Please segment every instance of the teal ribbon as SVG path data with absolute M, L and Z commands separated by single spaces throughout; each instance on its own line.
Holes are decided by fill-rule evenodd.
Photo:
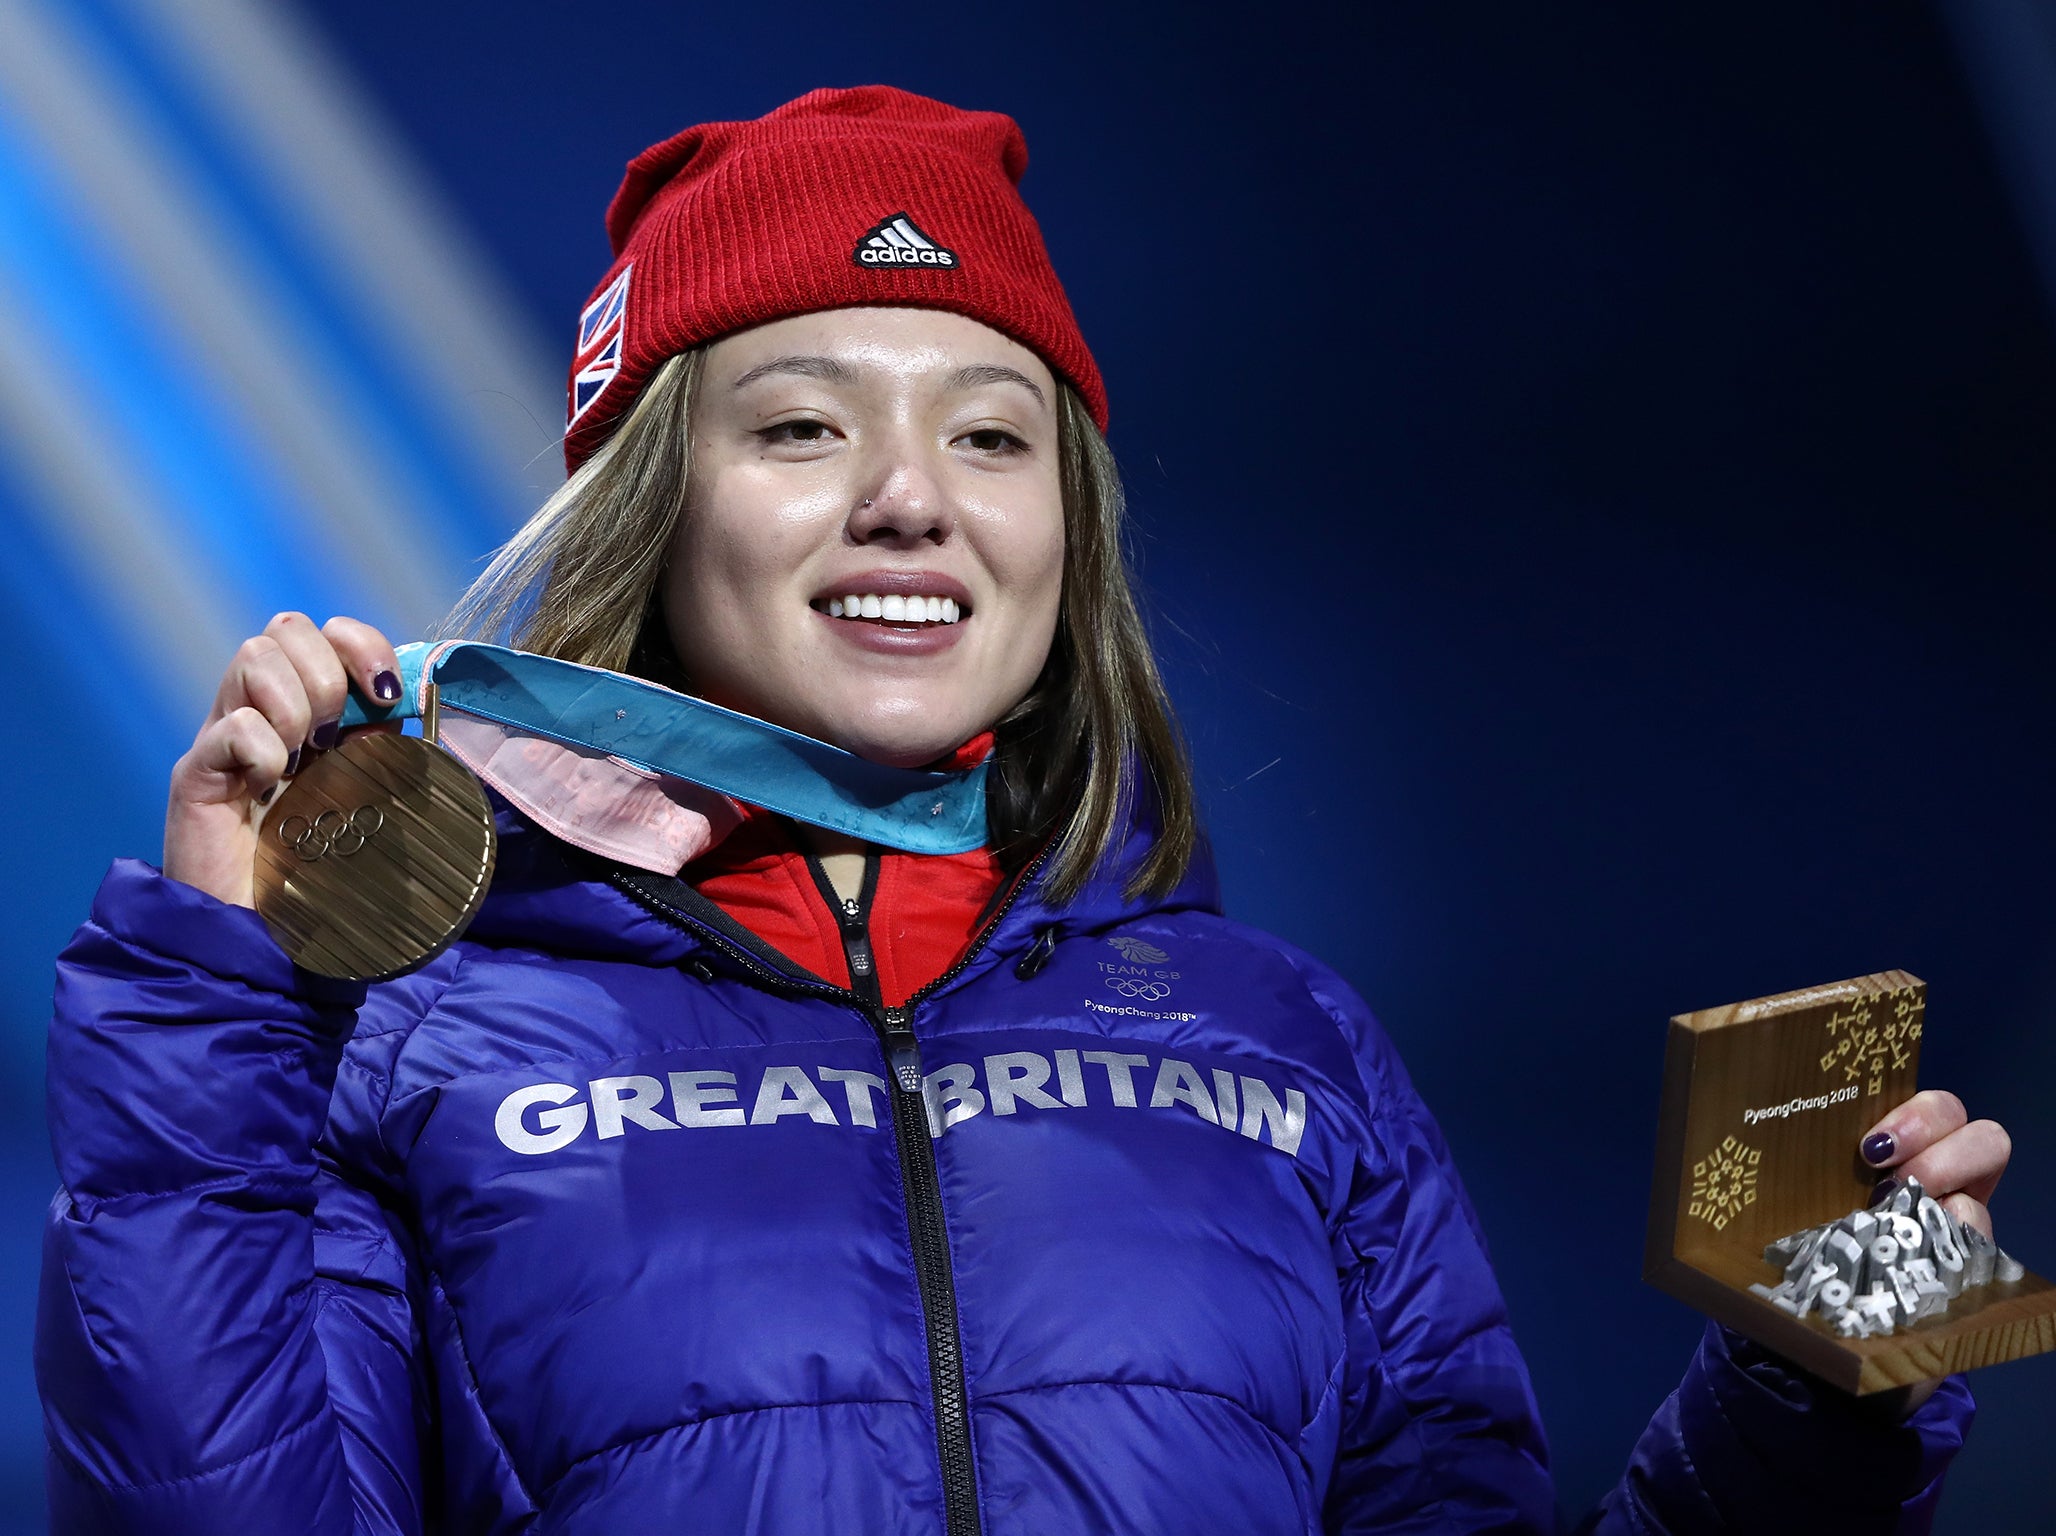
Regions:
M 429 679 L 438 689 L 440 705 L 573 747 L 597 751 L 806 823 L 907 852 L 949 854 L 981 848 L 986 840 L 986 767 L 947 772 L 891 768 L 775 725 L 624 675 L 482 643 L 464 642 L 438 656 Z M 400 647 L 401 701 L 391 706 L 366 705 L 353 691 L 341 721 L 343 729 L 417 716 L 422 674 L 432 646 L 418 642 Z

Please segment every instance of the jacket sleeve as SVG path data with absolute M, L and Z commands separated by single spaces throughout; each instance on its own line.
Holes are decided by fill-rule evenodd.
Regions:
M 52 1532 L 218 1533 L 291 1531 L 316 1536 L 385 1536 L 422 1529 L 416 1343 L 401 1236 L 376 1199 L 318 1149 L 348 1036 L 390 1033 L 421 1012 L 446 979 L 445 965 L 372 990 L 297 972 L 252 912 L 222 904 L 135 861 L 120 861 L 103 884 L 91 916 L 60 958 L 48 1067 L 50 1125 L 61 1184 L 47 1224 L 35 1361 L 46 1414 Z
M 1901 1422 L 1882 1421 L 1853 1398 L 1813 1379 L 1732 1330 L 1710 1323 L 1679 1387 L 1661 1406 L 1640 1438 L 1621 1481 L 1579 1529 L 1581 1536 L 1717 1536 L 1762 1530 L 1832 1530 L 1850 1535 L 1919 1536 L 1929 1530 L 1948 1464 L 1960 1448 L 1975 1412 L 1971 1394 L 1961 1375 L 1946 1379 L 1922 1407 Z
M 1350 1260 L 1342 1276 L 1346 1339 L 1338 1450 L 1325 1509 L 1326 1528 L 1333 1533 L 1547 1533 L 1556 1528 L 1555 1500 L 1539 1413 L 1475 1216 L 1439 1130 L 1415 1091 L 1389 1041 L 1353 992 L 1323 969 L 1303 960 L 1301 969 L 1317 999 L 1340 1026 L 1355 1056 L 1367 1100 L 1368 1128 L 1353 1174 L 1342 1234 Z
M 1330 1531 L 1547 1532 L 1557 1525 L 1545 1443 L 1526 1370 L 1512 1338 L 1479 1226 L 1440 1134 L 1382 1031 L 1346 984 L 1307 961 L 1308 984 L 1349 1039 L 1369 1098 L 1369 1132 L 1343 1228 L 1355 1261 L 1343 1277 L 1348 1343 L 1340 1446 L 1326 1512 Z M 1847 1536 L 1920 1536 L 1928 1530 L 1945 1471 L 1968 1429 L 1974 1408 L 1962 1377 L 1951 1378 L 1909 1419 L 1889 1423 L 1738 1335 L 1710 1323 L 1679 1387 L 1651 1419 L 1619 1484 L 1578 1528 L 1582 1536 L 1733 1536 L 1771 1530 L 1833 1529 Z

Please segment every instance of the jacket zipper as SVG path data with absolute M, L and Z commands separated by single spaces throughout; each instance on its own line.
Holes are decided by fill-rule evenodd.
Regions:
M 807 859 L 821 893 L 835 915 L 853 990 L 864 999 L 878 1030 L 889 1070 L 892 1119 L 919 1293 L 922 1301 L 939 1464 L 944 1494 L 945 1524 L 949 1536 L 977 1536 L 979 1529 L 976 1482 L 953 1272 L 933 1144 L 929 1131 L 920 1051 L 906 1008 L 885 1007 L 868 920 L 881 867 L 876 852 L 867 853 L 858 895 L 839 897 L 817 858 Z
M 809 861 L 836 916 L 852 978 L 862 990 L 800 980 L 778 971 L 649 891 L 618 877 L 615 882 L 634 897 L 786 990 L 835 998 L 859 1008 L 876 1028 L 889 1073 L 892 1118 L 925 1330 L 947 1536 L 980 1536 L 981 1524 L 953 1274 L 925 1096 L 919 1043 L 911 1027 L 914 1006 L 959 976 L 977 956 L 1047 857 L 1047 848 L 1025 867 L 957 962 L 899 1007 L 884 1007 L 868 928 L 869 906 L 877 881 L 877 855 L 868 855 L 862 893 L 852 902 L 836 896 L 816 861 Z
M 875 854 L 867 853 L 857 895 L 843 898 L 836 891 L 819 859 L 809 853 L 806 860 L 821 896 L 835 918 L 851 980 L 851 990 L 864 1000 L 874 1019 L 883 1008 L 882 988 L 876 973 L 876 961 L 869 931 L 869 915 L 880 873 L 880 861 Z

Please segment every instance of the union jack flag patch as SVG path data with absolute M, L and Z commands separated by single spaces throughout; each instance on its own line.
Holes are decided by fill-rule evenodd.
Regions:
M 633 264 L 623 270 L 581 313 L 568 411 L 567 425 L 575 425 L 606 388 L 620 369 L 625 312 Z

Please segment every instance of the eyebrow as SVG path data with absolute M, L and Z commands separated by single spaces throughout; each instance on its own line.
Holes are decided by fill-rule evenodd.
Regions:
M 858 382 L 855 370 L 838 359 L 816 355 L 792 355 L 773 359 L 749 369 L 737 378 L 733 387 L 740 390 L 768 376 L 786 374 L 808 377 L 839 385 L 852 385 Z M 1027 390 L 1040 404 L 1047 405 L 1046 395 L 1037 383 L 1018 369 L 998 364 L 972 364 L 957 369 L 946 381 L 945 388 L 951 391 L 967 389 L 989 384 L 1015 384 Z
M 1044 393 L 1034 381 L 1017 369 L 1003 365 L 987 364 L 973 364 L 958 369 L 946 383 L 950 390 L 967 389 L 987 384 L 1002 383 L 1016 384 L 1026 389 L 1041 404 L 1048 405 Z
M 748 370 L 737 379 L 733 387 L 739 390 L 767 376 L 778 374 L 791 374 L 814 378 L 839 385 L 851 385 L 857 382 L 856 372 L 840 360 L 823 356 L 793 355 L 773 359 Z

